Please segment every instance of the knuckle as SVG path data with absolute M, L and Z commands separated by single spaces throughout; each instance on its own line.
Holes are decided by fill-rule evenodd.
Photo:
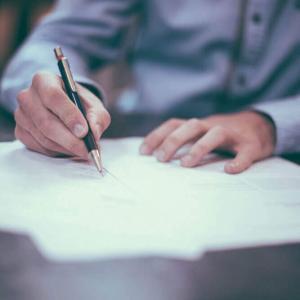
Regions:
M 48 106 L 54 106 L 59 105 L 59 104 L 61 100 L 61 96 L 60 92 L 59 87 L 58 87 L 54 85 L 50 85 L 46 87 L 44 90 L 44 96 L 42 99 L 44 103 Z
M 211 126 L 211 124 L 205 119 L 199 119 L 199 123 L 201 127 L 202 126 L 205 131 L 206 131 L 210 130 Z
M 199 121 L 197 118 L 191 118 L 193 119 L 189 119 L 188 122 L 190 125 L 194 125 L 194 126 L 198 125 Z
M 223 126 L 219 125 L 215 126 L 213 129 L 218 135 L 222 136 L 226 136 L 228 133 L 228 129 Z
M 81 121 L 81 117 L 77 111 L 72 109 L 66 109 L 61 116 L 61 118 L 66 126 L 69 128 L 73 127 L 74 125 L 75 124 Z
M 156 132 L 154 132 L 152 133 L 145 138 L 145 143 L 149 145 L 153 144 L 160 139 L 160 134 Z
M 194 151 L 194 153 L 195 155 L 207 153 L 209 152 L 209 149 L 207 145 L 203 144 L 198 144 Z
M 189 120 L 188 123 L 189 126 L 196 129 L 200 129 L 204 127 L 202 123 L 199 119 L 195 118 L 193 118 Z
M 179 125 L 180 123 L 181 125 L 182 120 L 181 120 L 177 118 L 174 118 L 170 119 L 168 122 L 167 120 L 167 124 L 173 127 L 175 127 Z
M 165 147 L 167 148 L 171 148 L 176 147 L 179 145 L 180 145 L 181 141 L 180 138 L 174 135 L 172 135 L 168 137 L 165 143 Z
M 28 90 L 23 90 L 19 92 L 17 96 L 17 100 L 19 105 L 22 106 L 24 106 L 24 104 L 28 99 Z
M 36 88 L 40 88 L 40 86 L 44 83 L 45 77 L 45 72 L 40 71 L 38 72 L 33 76 L 32 81 L 32 86 Z

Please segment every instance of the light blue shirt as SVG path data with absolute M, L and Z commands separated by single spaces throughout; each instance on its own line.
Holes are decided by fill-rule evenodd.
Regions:
M 33 74 L 39 70 L 48 70 L 57 73 L 57 68 L 52 49 L 57 45 L 61 45 L 70 61 L 77 80 L 97 86 L 90 78 L 93 71 L 124 57 L 128 57 L 135 76 L 138 101 L 132 110 L 166 116 L 193 117 L 203 117 L 211 114 L 237 111 L 253 108 L 268 114 L 275 123 L 277 135 L 276 153 L 300 152 L 300 0 L 105 0 L 62 0 L 57 3 L 54 12 L 41 23 L 10 63 L 2 80 L 0 103 L 12 112 L 17 107 L 16 96 L 21 89 L 29 86 Z M 133 46 L 126 43 L 126 36 L 133 22 L 138 24 Z

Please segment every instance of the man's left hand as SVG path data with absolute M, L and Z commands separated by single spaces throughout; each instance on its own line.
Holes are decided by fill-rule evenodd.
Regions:
M 235 158 L 225 164 L 225 172 L 232 174 L 240 173 L 247 169 L 255 162 L 271 156 L 274 150 L 275 144 L 275 127 L 272 121 L 262 114 L 252 111 L 238 113 L 229 115 L 217 115 L 202 119 L 195 118 L 186 120 L 180 119 L 172 119 L 164 123 L 159 127 L 150 133 L 145 139 L 140 149 L 141 154 L 148 155 L 154 154 L 160 162 L 169 162 L 174 156 L 178 149 L 187 144 L 192 143 L 192 147 L 186 155 L 181 158 L 181 165 L 184 167 L 194 167 L 200 164 L 204 156 L 215 150 L 227 151 L 231 153 L 235 154 Z

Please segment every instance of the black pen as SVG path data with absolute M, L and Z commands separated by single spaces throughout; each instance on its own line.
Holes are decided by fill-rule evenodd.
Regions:
M 88 121 L 86 117 L 86 112 L 84 107 L 81 102 L 76 85 L 72 75 L 69 63 L 67 59 L 64 55 L 60 47 L 55 47 L 54 52 L 58 62 L 58 65 L 61 76 L 64 83 L 66 92 L 71 101 L 76 105 L 86 119 L 88 126 L 88 131 L 87 135 L 83 138 L 85 145 L 98 171 L 103 175 L 103 169 L 100 150 L 96 142 L 92 132 Z

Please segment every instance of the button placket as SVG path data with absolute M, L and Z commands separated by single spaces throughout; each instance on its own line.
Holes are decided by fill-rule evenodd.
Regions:
M 263 47 L 266 36 L 271 11 L 270 6 L 270 0 L 253 0 L 249 2 L 248 7 L 246 12 L 245 21 L 246 22 L 245 26 L 244 37 L 243 50 L 241 58 L 243 62 L 252 64 L 256 60 L 260 53 Z
M 249 66 L 253 65 L 258 58 L 264 46 L 265 41 L 269 23 L 272 12 L 272 8 L 275 4 L 270 2 L 273 0 L 249 0 L 246 8 L 244 20 L 244 27 L 242 37 L 242 42 L 240 55 L 238 63 L 233 80 L 232 85 L 232 89 L 234 93 L 240 93 L 244 91 L 248 87 L 249 83 L 249 76 L 251 76 L 251 69 Z
M 246 74 L 241 72 L 242 73 L 238 73 L 236 79 L 236 81 L 239 87 L 242 88 L 246 86 L 247 82 Z

